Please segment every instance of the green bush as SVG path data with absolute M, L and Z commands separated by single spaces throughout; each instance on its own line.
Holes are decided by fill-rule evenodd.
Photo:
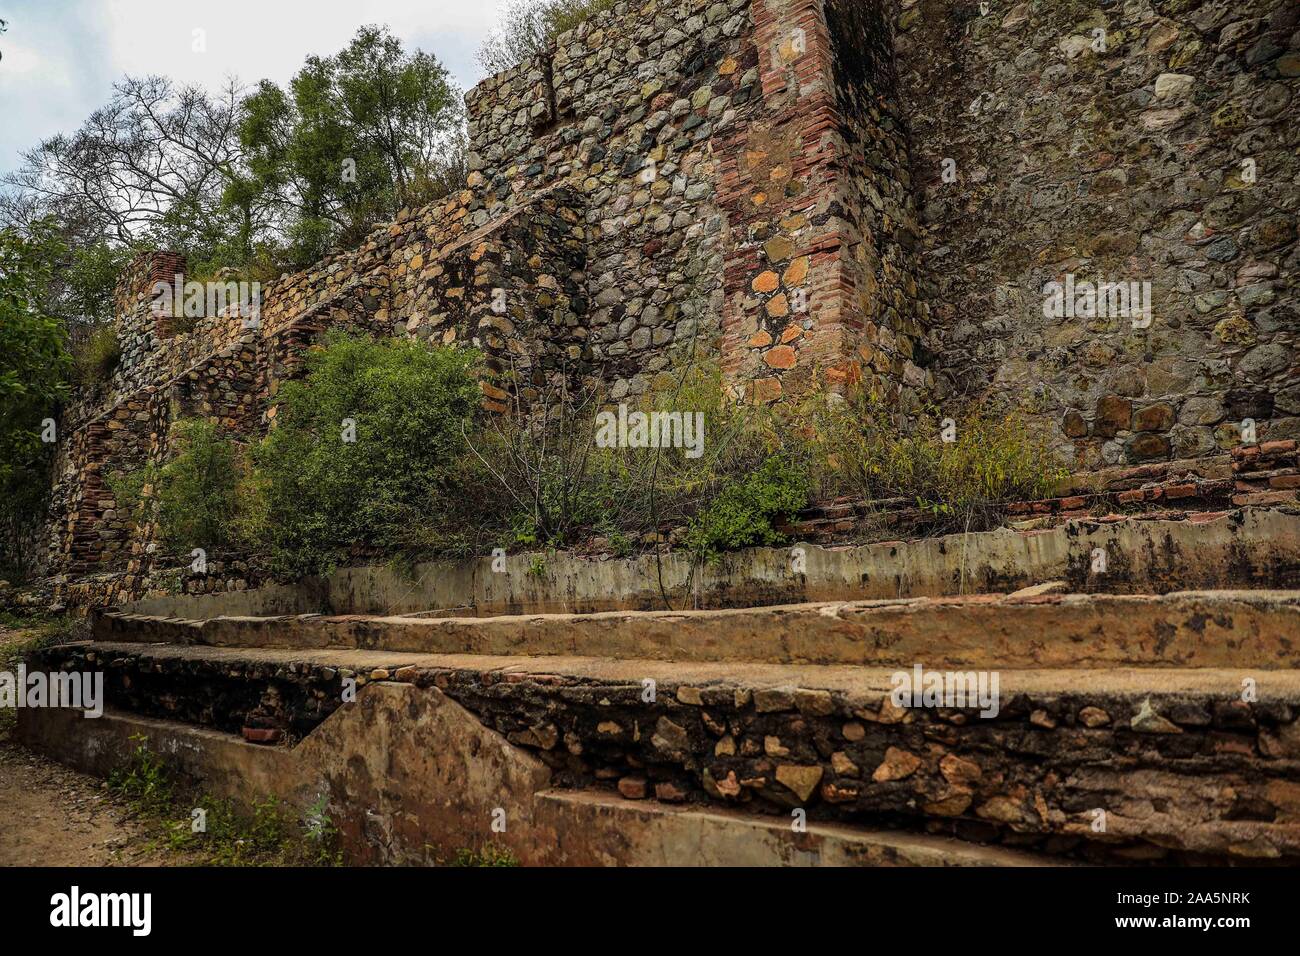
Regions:
M 377 340 L 337 334 L 329 338 L 324 348 L 307 353 L 304 378 L 286 383 L 279 393 L 274 426 L 254 452 L 255 474 L 249 511 L 251 533 L 267 546 L 280 566 L 303 573 L 321 572 L 335 565 L 360 543 L 370 550 L 391 551 L 418 545 L 439 521 L 466 452 L 465 436 L 481 400 L 474 371 L 480 356 L 471 350 L 435 348 L 407 340 Z
M 663 533 L 692 524 L 692 547 L 706 555 L 777 537 L 771 523 L 781 513 L 800 509 L 807 500 L 809 454 L 806 440 L 784 424 L 772 410 L 737 404 L 725 394 L 718 364 L 682 353 L 675 357 L 675 371 L 661 373 L 648 393 L 619 403 L 607 402 L 600 391 L 588 388 L 568 397 L 558 386 L 542 390 L 529 405 L 515 404 L 472 438 L 472 447 L 499 491 L 483 500 L 493 513 L 480 516 L 480 525 L 501 528 L 504 544 L 566 548 L 591 536 L 605 537 L 622 553 L 630 553 L 632 541 L 658 540 Z M 598 447 L 599 414 L 616 411 L 624 403 L 629 414 L 664 412 L 703 417 L 703 443 L 687 455 L 683 448 Z M 514 512 L 502 523 L 501 504 Z M 536 410 L 548 409 L 544 420 Z
M 71 365 L 65 327 L 45 306 L 56 278 L 56 267 L 66 254 L 66 246 L 58 239 L 48 221 L 38 221 L 27 236 L 9 228 L 0 229 L 0 575 L 22 579 L 34 570 L 40 548 L 39 534 L 48 496 L 50 470 L 56 443 L 42 440 L 45 418 L 57 418 L 57 405 L 67 396 L 67 376 Z
M 241 481 L 245 468 L 241 451 L 214 422 L 199 419 L 179 422 L 176 427 L 178 453 L 161 468 L 157 481 L 158 520 L 162 539 L 169 547 L 186 550 L 196 547 L 208 549 L 232 544 L 237 540 Z
M 219 425 L 204 419 L 179 420 L 173 427 L 176 452 L 163 466 L 150 465 L 128 473 L 116 472 L 106 478 L 117 508 L 138 525 L 152 514 L 157 520 L 160 540 L 172 551 L 186 551 L 198 547 L 207 550 L 239 543 L 244 506 L 243 491 L 247 476 L 246 458 L 237 444 L 224 435 Z
M 765 461 L 759 469 L 724 483 L 715 498 L 689 522 L 683 542 L 693 553 L 702 558 L 715 559 L 723 552 L 747 547 L 780 543 L 784 538 L 774 529 L 777 519 L 793 515 L 807 505 L 812 485 L 806 467 L 787 456 L 774 456 Z

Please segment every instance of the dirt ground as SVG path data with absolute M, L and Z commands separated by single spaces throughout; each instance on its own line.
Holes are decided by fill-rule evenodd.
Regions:
M 71 770 L 17 745 L 10 737 L 12 718 L 0 723 L 0 866 L 121 866 L 166 865 L 179 859 L 153 846 L 143 827 L 133 821 L 127 808 L 97 779 Z M 26 641 L 30 634 L 0 627 L 0 660 L 9 645 Z

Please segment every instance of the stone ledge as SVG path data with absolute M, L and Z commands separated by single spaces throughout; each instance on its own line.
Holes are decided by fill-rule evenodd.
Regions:
M 187 620 L 114 611 L 97 616 L 95 638 L 108 641 L 158 641 L 232 648 L 353 648 L 412 653 L 558 655 L 706 662 L 712 661 L 910 666 L 916 660 L 938 667 L 1232 667 L 1284 668 L 1300 666 L 1300 591 L 1207 591 L 1149 595 L 1076 594 L 1000 595 L 815 603 L 739 609 L 688 611 L 613 611 L 582 615 L 554 614 L 459 618 L 295 615 Z

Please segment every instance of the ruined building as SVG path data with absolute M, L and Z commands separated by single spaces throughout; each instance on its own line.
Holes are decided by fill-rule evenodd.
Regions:
M 1300 10 L 1292 0 L 1026 0 L 628 0 L 468 94 L 472 171 L 467 190 L 375 230 L 364 243 L 266 287 L 258 326 L 231 312 L 186 326 L 151 315 L 148 289 L 185 267 L 166 252 L 139 258 L 121 284 L 117 311 L 124 358 L 109 384 L 66 413 L 48 563 L 60 598 L 99 605 L 150 598 L 95 616 L 95 642 L 45 652 L 50 667 L 107 668 L 113 717 L 95 722 L 24 712 L 24 738 L 98 772 L 139 732 L 220 790 L 247 798 L 268 787 L 304 806 L 326 793 L 351 851 L 364 860 L 411 861 L 497 838 L 526 862 L 1024 863 L 1048 854 L 1120 861 L 1300 860 L 1300 601 L 1291 590 L 1300 579 L 1297 214 L 1300 209 Z M 170 422 L 201 414 L 245 435 L 263 429 L 305 346 L 331 326 L 481 347 L 498 367 L 522 369 L 523 388 L 556 375 L 601 378 L 613 400 L 654 389 L 684 351 L 716 357 L 736 400 L 767 403 L 860 382 L 903 401 L 1012 407 L 1051 440 L 1076 477 L 1059 498 L 1013 507 L 1010 527 L 968 536 L 823 549 L 812 543 L 853 527 L 854 505 L 829 502 L 789 529 L 806 554 L 794 570 L 784 549 L 756 549 L 695 573 L 681 555 L 600 561 L 555 555 L 539 576 L 517 555 L 500 575 L 480 561 L 433 564 L 411 585 L 376 567 L 257 589 L 218 569 L 196 596 L 167 596 L 151 585 L 151 540 L 118 515 L 106 475 L 167 454 Z M 889 696 L 892 674 L 925 668 L 1002 673 L 1001 708 L 900 706 Z M 341 674 L 367 685 L 355 703 L 339 703 Z M 658 614 L 660 587 L 693 610 Z M 484 402 L 501 403 L 505 379 L 486 379 Z M 791 834 L 790 810 L 808 811 L 808 833 Z M 485 829 L 498 808 L 512 821 L 499 835 Z
M 331 325 L 447 343 L 473 341 L 498 363 L 535 375 L 603 375 L 612 400 L 650 390 L 681 353 L 716 355 L 736 396 L 757 403 L 860 381 L 880 392 L 949 404 L 981 397 L 1032 418 L 1080 473 L 1109 465 L 1205 458 L 1236 444 L 1242 420 L 1253 420 L 1261 440 L 1297 438 L 1296 50 L 1294 4 L 1136 3 L 1104 13 L 1079 4 L 1022 4 L 982 16 L 979 4 L 923 0 L 902 4 L 817 0 L 721 0 L 711 3 L 624 3 L 559 38 L 554 48 L 478 85 L 468 96 L 472 172 L 467 190 L 375 230 L 364 243 L 266 287 L 259 329 L 233 309 L 186 328 L 149 310 L 151 283 L 183 273 L 184 263 L 166 252 L 139 258 L 121 283 L 116 310 L 123 360 L 106 389 L 81 398 L 64 419 L 49 572 L 73 577 L 141 565 L 149 542 L 132 538 L 103 479 L 166 452 L 169 421 L 199 413 L 244 433 L 263 427 L 276 387 L 305 343 Z M 1149 287 L 1148 325 L 1116 315 L 1045 316 L 1043 287 L 1063 279 Z M 504 397 L 485 381 L 488 403 Z

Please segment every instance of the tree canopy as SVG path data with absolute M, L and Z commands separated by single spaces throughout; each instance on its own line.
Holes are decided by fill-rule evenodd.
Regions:
M 62 323 L 40 305 L 47 298 L 45 286 L 52 280 L 53 265 L 65 252 L 50 222 L 38 222 L 32 239 L 11 228 L 0 229 L 0 570 L 23 570 L 30 556 L 23 553 L 28 531 L 40 519 L 47 482 L 47 471 L 55 436 L 42 423 L 55 415 L 58 402 L 64 397 L 70 362 L 66 346 L 66 331 Z
M 393 217 L 404 206 L 429 202 L 463 183 L 463 100 L 435 55 L 406 49 L 384 27 L 364 26 L 345 49 L 333 55 L 310 57 L 284 90 L 265 79 L 250 90 L 231 78 L 218 92 L 177 84 L 163 76 L 127 77 L 115 84 L 110 99 L 75 131 L 52 136 L 25 152 L 20 168 L 0 178 L 0 224 L 28 232 L 36 221 L 52 220 L 79 268 L 53 286 L 57 315 L 77 309 L 93 320 L 108 298 L 103 265 L 120 265 L 126 251 L 147 246 L 185 252 L 196 277 L 229 266 L 262 278 L 310 263 L 331 245 L 354 243 L 372 224 Z
M 374 223 L 395 217 L 400 208 L 428 203 L 457 186 L 463 107 L 459 91 L 450 83 L 446 69 L 430 53 L 404 51 L 399 41 L 381 28 L 370 26 L 361 28 L 348 47 L 333 57 L 311 57 L 285 89 L 265 80 L 242 103 L 239 134 L 249 176 L 239 187 L 263 198 L 289 241 L 292 258 L 304 262 L 318 257 L 330 242 L 353 243 Z

